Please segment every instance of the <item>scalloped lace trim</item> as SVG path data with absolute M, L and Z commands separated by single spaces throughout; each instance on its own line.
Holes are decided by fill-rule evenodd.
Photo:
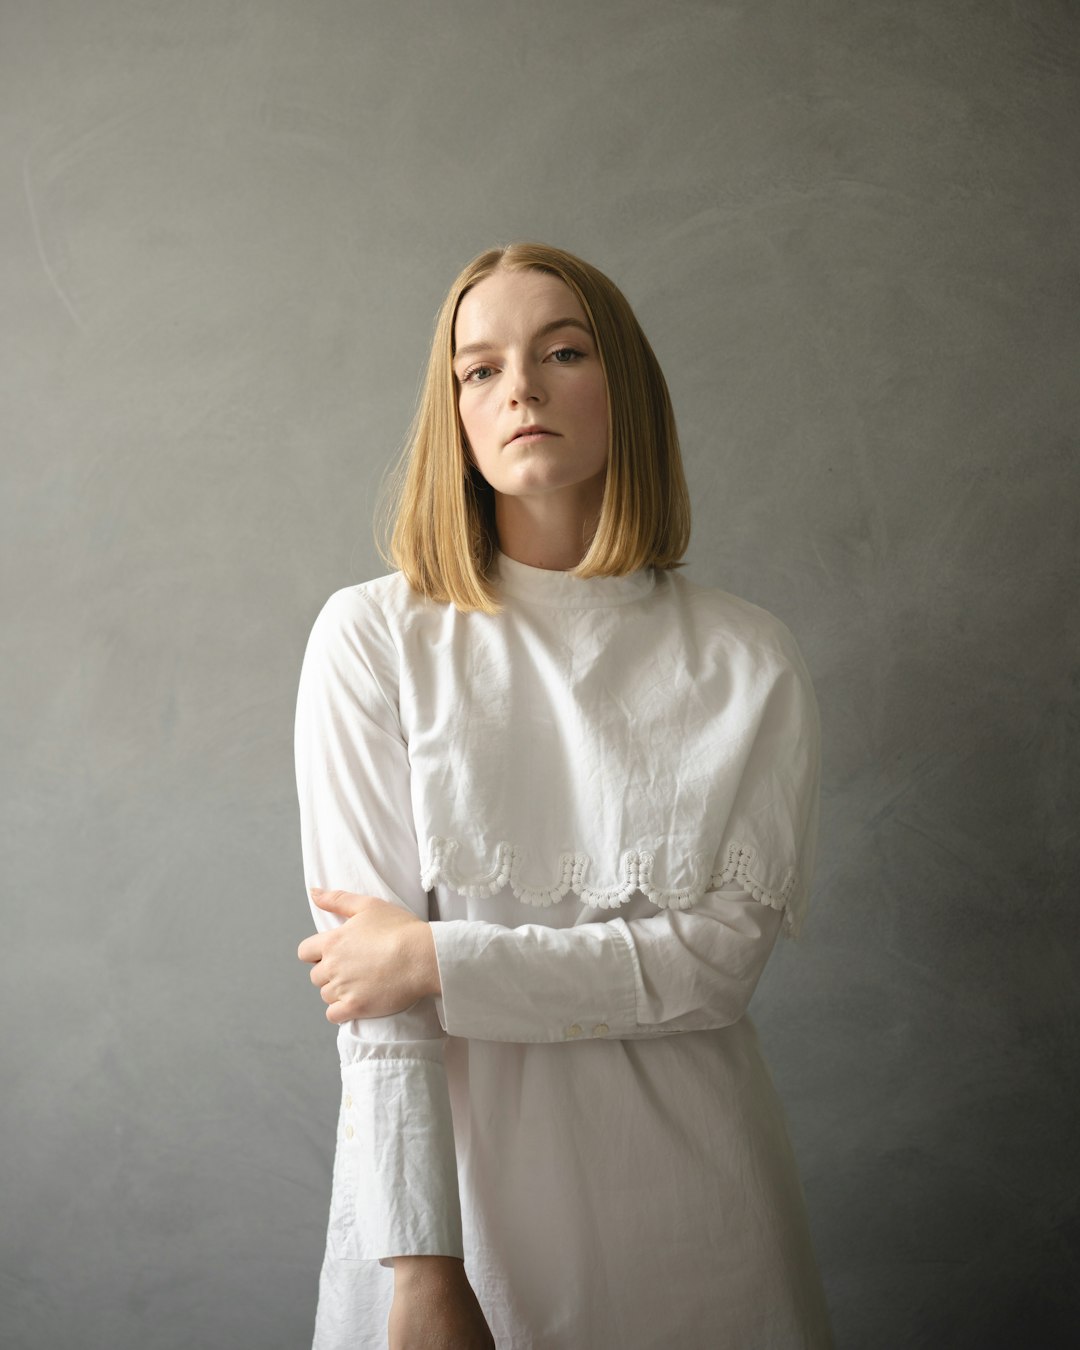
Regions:
M 628 851 L 622 856 L 623 882 L 611 888 L 599 889 L 588 886 L 584 879 L 593 862 L 586 853 L 561 853 L 559 878 L 550 885 L 538 888 L 523 885 L 521 875 L 523 850 L 505 840 L 497 844 L 494 865 L 484 873 L 467 877 L 459 871 L 454 860 L 460 841 L 449 837 L 431 836 L 428 847 L 428 861 L 420 876 L 425 891 L 440 881 L 463 896 L 477 898 L 488 896 L 508 885 L 519 900 L 543 908 L 559 902 L 571 891 L 587 905 L 596 908 L 616 908 L 626 903 L 637 890 L 658 907 L 688 909 L 705 893 L 736 881 L 754 898 L 765 905 L 785 912 L 785 932 L 794 933 L 798 920 L 788 907 L 796 882 L 796 872 L 790 868 L 779 891 L 763 887 L 753 874 L 756 853 L 749 846 L 730 844 L 724 868 L 712 875 L 706 887 L 671 890 L 655 887 L 652 882 L 653 854 L 648 851 Z

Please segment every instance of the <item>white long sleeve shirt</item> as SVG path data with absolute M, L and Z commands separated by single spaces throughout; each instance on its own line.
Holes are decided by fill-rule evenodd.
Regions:
M 394 1017 L 353 1022 L 338 1030 L 343 1091 L 315 1350 L 383 1346 L 393 1275 L 383 1267 L 399 1253 L 462 1256 L 501 1350 L 635 1350 L 658 1344 L 746 1350 L 829 1345 L 827 1320 L 785 1124 L 746 1009 L 779 931 L 796 936 L 805 916 L 816 839 L 820 766 L 816 700 L 791 633 L 761 608 L 667 570 L 591 579 L 530 567 L 498 553 L 495 576 L 504 612 L 464 614 L 416 595 L 398 573 L 334 592 L 313 625 L 300 675 L 295 742 L 305 884 L 381 896 L 431 921 L 443 992 Z M 341 921 L 312 906 L 320 930 Z

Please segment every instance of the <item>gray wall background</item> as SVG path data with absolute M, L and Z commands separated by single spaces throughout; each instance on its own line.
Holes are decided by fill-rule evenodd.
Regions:
M 768 0 L 381 4 L 324 0 L 4 0 L 0 8 L 0 298 L 2 302 L 4 899 L 0 1066 L 0 1342 L 11 1350 L 215 1347 L 292 1350 L 310 1342 L 338 1093 L 333 1031 L 294 951 L 308 932 L 290 744 L 296 684 L 310 622 L 332 589 L 385 572 L 371 539 L 374 497 L 412 413 L 435 310 L 457 269 L 490 243 L 536 237 L 577 251 L 613 276 L 634 304 L 672 384 L 696 510 L 689 575 L 755 600 L 784 618 L 801 643 L 821 701 L 827 757 L 820 868 L 805 943 L 777 950 L 752 1009 L 791 1121 L 840 1348 L 1062 1346 L 1078 1322 L 1077 699 L 1080 10 L 1059 0 Z

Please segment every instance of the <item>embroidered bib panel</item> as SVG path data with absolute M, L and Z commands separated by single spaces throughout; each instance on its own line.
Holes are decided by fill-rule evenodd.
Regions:
M 639 891 L 658 907 L 690 907 L 707 891 L 736 880 L 763 902 L 785 911 L 785 931 L 793 935 L 801 923 L 812 865 L 818 813 L 819 729 L 813 691 L 795 642 L 783 624 L 765 611 L 720 590 L 694 585 L 678 571 L 641 570 L 628 576 L 583 579 L 522 564 L 498 554 L 496 581 L 504 608 L 500 615 L 466 614 L 415 595 L 399 572 L 363 585 L 382 611 L 399 658 L 399 716 L 410 760 L 412 804 L 425 890 L 441 883 L 466 896 L 492 895 L 506 887 L 522 902 L 546 907 L 574 895 L 585 905 L 613 909 Z

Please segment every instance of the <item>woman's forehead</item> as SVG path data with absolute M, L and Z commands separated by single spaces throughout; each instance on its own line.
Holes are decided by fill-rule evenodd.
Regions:
M 459 305 L 455 321 L 456 344 L 493 339 L 505 332 L 518 332 L 564 317 L 586 320 L 584 310 L 571 288 L 560 278 L 552 274 L 531 270 L 497 271 L 482 279 L 465 294 Z

